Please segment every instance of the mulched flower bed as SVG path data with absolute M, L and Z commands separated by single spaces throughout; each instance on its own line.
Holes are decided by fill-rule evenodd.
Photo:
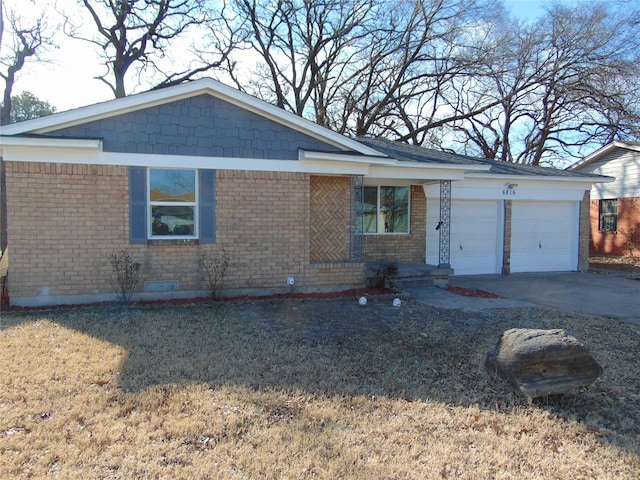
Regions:
M 463 296 L 481 298 L 492 298 L 497 299 L 504 298 L 502 296 L 481 290 L 473 289 L 469 289 L 458 287 L 448 286 L 447 289 L 449 292 Z
M 358 288 L 343 291 L 307 293 L 295 292 L 257 296 L 251 296 L 247 295 L 237 296 L 222 297 L 215 299 L 209 296 L 204 297 L 164 299 L 149 301 L 132 301 L 128 306 L 140 308 L 148 307 L 188 305 L 201 305 L 222 302 L 229 302 L 283 299 L 326 299 L 352 297 L 357 298 L 364 296 L 367 297 L 393 294 L 393 290 L 385 289 Z M 26 312 L 39 311 L 62 310 L 84 308 L 118 306 L 119 302 L 95 302 L 97 303 L 79 304 L 66 304 L 36 307 L 3 306 L 0 311 L 13 312 Z

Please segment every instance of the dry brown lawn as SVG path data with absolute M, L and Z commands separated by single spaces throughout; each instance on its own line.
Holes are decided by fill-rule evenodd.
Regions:
M 640 328 L 608 319 L 563 314 L 553 309 L 529 308 L 467 313 L 459 310 L 445 311 L 406 301 L 399 309 L 391 306 L 391 297 L 379 296 L 361 308 L 353 298 L 326 300 L 297 299 L 224 302 L 209 305 L 138 307 L 122 312 L 109 307 L 3 314 L 0 323 L 0 478 L 144 479 L 272 479 L 281 478 L 416 479 L 445 478 L 486 479 L 637 479 L 640 474 Z M 562 397 L 530 401 L 511 392 L 503 382 L 484 373 L 483 360 L 503 330 L 514 327 L 563 328 L 588 346 L 605 371 L 594 386 Z

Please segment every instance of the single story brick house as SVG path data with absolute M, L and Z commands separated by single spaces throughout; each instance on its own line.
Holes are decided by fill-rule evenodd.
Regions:
M 143 266 L 135 300 L 207 295 L 207 285 L 200 263 L 202 256 L 225 252 L 230 262 L 225 279 L 224 295 L 251 294 L 289 291 L 292 277 L 295 291 L 323 291 L 365 286 L 367 265 L 387 262 L 425 264 L 463 274 L 587 269 L 589 191 L 593 182 L 605 180 L 601 177 L 568 171 L 515 165 L 439 152 L 383 140 L 347 138 L 208 78 L 1 127 L 0 146 L 6 170 L 10 292 L 12 305 L 30 306 L 115 300 L 109 255 L 124 250 Z
M 630 142 L 614 141 L 596 151 L 569 167 L 572 171 L 614 177 L 615 181 L 608 183 L 595 183 L 591 189 L 590 230 L 590 253 L 622 256 L 632 251 L 636 255 L 640 254 L 640 142 Z M 635 244 L 635 250 L 629 243 Z

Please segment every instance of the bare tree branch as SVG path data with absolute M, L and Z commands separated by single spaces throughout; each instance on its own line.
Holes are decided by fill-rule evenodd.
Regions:
M 51 43 L 51 37 L 47 29 L 45 12 L 33 19 L 27 19 L 13 10 L 3 11 L 2 27 L 0 35 L 3 39 L 0 55 L 0 77 L 4 82 L 3 98 L 0 108 L 0 126 L 10 122 L 12 104 L 11 99 L 12 93 L 18 74 L 23 68 L 29 57 L 37 57 L 38 50 Z
M 79 0 L 92 20 L 97 32 L 95 36 L 83 37 L 73 28 L 67 32 L 70 36 L 90 42 L 99 48 L 107 71 L 97 78 L 108 85 L 116 98 L 125 96 L 128 92 L 126 85 L 127 76 L 134 66 L 139 74 L 150 70 L 149 78 L 160 75 L 161 79 L 156 83 L 157 88 L 183 82 L 205 72 L 220 67 L 233 49 L 237 41 L 233 36 L 240 30 L 233 28 L 224 15 L 224 1 L 219 13 L 212 10 L 219 3 L 199 0 Z M 190 64 L 187 68 L 176 72 L 163 65 L 164 61 L 170 58 L 172 44 L 190 32 L 194 33 L 193 38 L 208 39 L 211 50 L 199 46 L 197 55 L 192 51 L 185 62 L 184 51 L 179 62 L 164 62 L 173 65 L 180 62 Z M 215 57 L 205 59 L 205 52 Z

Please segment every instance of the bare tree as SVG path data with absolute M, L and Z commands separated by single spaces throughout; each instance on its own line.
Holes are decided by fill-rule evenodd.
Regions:
M 586 3 L 573 8 L 551 4 L 545 18 L 532 25 L 510 21 L 501 3 L 492 2 L 490 9 L 479 0 L 397 0 L 393 1 L 283 0 L 274 3 L 262 0 L 234 0 L 234 8 L 250 25 L 250 46 L 260 59 L 249 79 L 237 72 L 229 61 L 228 71 L 239 88 L 341 133 L 357 136 L 380 136 L 513 162 L 539 164 L 555 157 L 580 154 L 582 148 L 621 136 L 637 136 L 640 117 L 637 100 L 639 35 L 633 27 L 633 15 L 618 19 L 602 4 Z
M 373 0 L 283 0 L 276 2 L 253 0 L 236 0 L 234 5 L 239 14 L 247 19 L 250 35 L 248 39 L 250 46 L 259 56 L 261 61 L 249 85 L 231 68 L 229 72 L 238 87 L 299 115 L 312 118 L 321 125 L 329 126 L 328 109 L 337 94 L 338 87 L 351 79 L 347 66 L 353 59 L 372 25 Z
M 386 17 L 387 27 L 375 32 L 370 47 L 365 51 L 367 60 L 362 62 L 361 73 L 349 94 L 348 106 L 355 128 L 353 132 L 356 136 L 372 135 L 389 137 L 419 145 L 430 143 L 435 129 L 458 119 L 467 118 L 492 106 L 496 102 L 477 90 L 477 78 L 483 74 L 480 59 L 491 53 L 483 38 L 467 34 L 484 22 L 480 4 L 474 1 L 427 1 L 396 2 Z M 458 107 L 462 93 L 468 98 L 475 96 L 477 102 L 467 111 Z
M 482 13 L 477 0 L 397 0 L 380 1 L 358 0 L 284 0 L 277 2 L 254 0 L 237 0 L 234 4 L 239 14 L 246 17 L 251 28 L 250 46 L 258 54 L 260 61 L 249 84 L 229 69 L 238 87 L 297 114 L 311 119 L 338 132 L 358 136 L 385 136 L 423 144 L 431 134 L 430 130 L 459 118 L 467 118 L 491 106 L 481 94 L 477 93 L 478 103 L 472 111 L 451 110 L 450 103 L 458 103 L 452 84 L 466 76 L 470 78 L 479 75 L 478 40 L 465 33 L 469 27 L 481 22 Z
M 11 96 L 18 73 L 22 70 L 27 60 L 31 57 L 36 58 L 38 51 L 52 41 L 47 29 L 46 17 L 44 13 L 34 18 L 26 18 L 12 9 L 5 11 L 0 0 L 0 17 L 3 21 L 0 25 L 0 77 L 4 82 L 2 104 L 0 108 L 0 125 L 4 125 L 10 122 L 11 109 L 12 105 Z
M 109 86 L 116 98 L 127 95 L 126 80 L 133 66 L 140 73 L 151 69 L 150 77 L 159 73 L 163 78 L 156 86 L 167 86 L 188 80 L 200 73 L 216 68 L 225 61 L 235 44 L 233 34 L 238 31 L 224 17 L 224 2 L 221 10 L 215 14 L 211 8 L 219 3 L 205 0 L 78 0 L 88 12 L 97 30 L 97 35 L 90 37 L 82 37 L 75 28 L 68 32 L 70 36 L 91 42 L 97 46 L 104 60 L 106 73 L 97 77 Z M 204 53 L 214 53 L 205 49 L 201 51 L 196 65 L 193 60 L 193 51 L 187 54 L 191 61 L 184 62 L 185 52 L 179 62 L 170 61 L 171 67 L 163 68 L 163 61 L 171 57 L 171 46 L 178 40 L 184 39 L 189 32 L 196 39 L 207 38 L 209 46 L 215 50 L 215 59 L 205 58 Z M 180 71 L 172 71 L 178 62 L 188 65 Z M 195 33 L 196 29 L 209 29 L 205 32 Z M 224 29 L 218 27 L 219 22 L 223 23 Z
M 197 25 L 198 33 L 192 37 L 190 51 L 191 60 L 185 67 L 178 71 L 173 71 L 177 62 L 168 62 L 168 66 L 163 68 L 159 65 L 153 65 L 162 78 L 156 84 L 154 88 L 162 88 L 188 81 L 203 73 L 221 71 L 231 62 L 230 56 L 234 51 L 242 49 L 246 37 L 245 20 L 230 9 L 226 1 L 211 3 L 218 8 L 215 12 L 212 8 L 202 12 L 202 21 Z
M 637 136 L 640 131 L 640 112 L 637 101 L 638 71 L 637 52 L 640 45 L 640 38 L 625 18 L 618 17 L 601 4 L 585 4 L 572 9 L 555 4 L 538 23 L 532 26 L 512 25 L 507 29 L 510 48 L 502 51 L 502 68 L 494 63 L 490 80 L 494 94 L 501 102 L 495 107 L 465 121 L 451 125 L 456 141 L 462 143 L 467 153 L 479 152 L 485 156 L 506 161 L 536 165 L 572 156 L 582 156 L 585 148 L 591 149 L 609 142 L 620 135 Z
M 2 0 L 0 0 L 0 77 L 4 82 L 3 98 L 0 108 L 0 125 L 8 124 L 11 120 L 12 102 L 11 94 L 18 74 L 30 57 L 35 58 L 40 50 L 51 42 L 51 38 L 47 32 L 46 18 L 44 13 L 31 19 L 22 16 L 12 9 L 5 10 Z M 0 254 L 4 253 L 7 245 L 7 215 L 6 176 L 4 160 L 0 155 Z M 2 278 L 2 289 L 4 292 L 4 283 L 6 279 Z

